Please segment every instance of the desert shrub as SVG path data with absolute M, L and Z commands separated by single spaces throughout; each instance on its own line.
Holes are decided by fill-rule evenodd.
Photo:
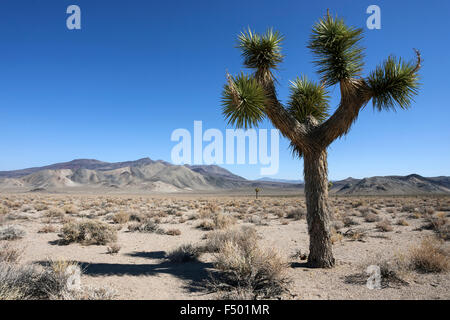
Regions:
M 156 222 L 150 219 L 148 219 L 142 222 L 136 222 L 129 225 L 128 226 L 128 230 L 131 232 L 152 233 L 163 234 L 166 232 L 160 228 Z
M 23 238 L 25 235 L 25 231 L 20 228 L 16 226 L 10 225 L 6 226 L 0 226 L 0 240 L 15 240 Z
M 255 229 L 252 227 L 244 226 L 244 227 L 226 230 L 220 230 L 214 231 L 208 234 L 206 243 L 202 249 L 205 252 L 218 252 L 223 245 L 227 242 L 237 243 L 242 246 L 246 246 L 257 241 L 258 240 L 258 236 Z
M 237 243 L 232 241 L 227 241 L 221 247 L 219 251 L 214 257 L 214 267 L 219 271 L 212 275 L 210 283 L 211 289 L 217 292 L 222 299 L 228 299 L 244 290 L 249 293 L 256 299 L 260 298 L 264 299 L 278 297 L 287 291 L 287 286 L 289 281 L 286 275 L 287 271 L 287 264 L 274 249 L 263 249 L 258 246 L 257 242 L 250 243 L 246 242 Z
M 390 221 L 386 219 L 384 219 L 376 224 L 376 226 L 378 230 L 384 232 L 388 232 L 393 231 L 393 228 Z
M 0 205 L 0 215 L 4 215 L 8 214 L 9 211 L 7 207 L 1 204 Z
M 286 218 L 290 219 L 299 220 L 306 217 L 306 213 L 305 209 L 301 208 L 297 208 L 297 209 L 290 210 L 286 215 Z
M 352 218 L 348 216 L 347 216 L 343 218 L 343 223 L 345 227 L 349 227 L 354 225 L 358 225 L 358 222 L 357 222 Z
M 77 299 L 105 299 L 114 297 L 106 294 L 101 294 L 102 291 L 107 292 L 106 290 L 85 288 L 81 287 L 81 268 L 75 263 L 60 261 L 55 261 L 43 266 L 33 264 L 17 265 L 0 261 L 0 300 L 9 299 L 45 300 L 54 299 L 70 300 Z
M 112 221 L 117 224 L 123 224 L 127 223 L 130 219 L 130 214 L 124 211 L 122 211 L 115 213 L 112 217 Z
M 415 208 L 415 206 L 413 205 L 407 204 L 409 205 L 404 205 L 402 206 L 400 211 L 403 212 L 414 212 Z
M 184 244 L 169 252 L 166 256 L 167 259 L 171 262 L 177 263 L 181 263 L 193 261 L 197 260 L 201 253 L 201 252 L 198 247 L 195 246 L 191 244 Z
M 50 224 L 47 224 L 45 225 L 38 230 L 38 233 L 52 233 L 57 232 L 57 231 L 56 227 Z
M 367 222 L 376 222 L 381 220 L 381 219 L 377 214 L 371 213 L 366 213 L 368 214 L 364 214 L 364 220 Z
M 103 222 L 97 221 L 86 220 L 79 222 L 69 222 L 63 226 L 59 235 L 62 243 L 67 244 L 74 242 L 81 243 L 87 245 L 104 245 L 110 242 L 115 242 L 117 238 L 117 231 L 109 225 Z
M 121 246 L 119 244 L 115 243 L 111 243 L 107 248 L 107 253 L 110 254 L 115 254 L 119 253 L 119 252 L 121 248 Z
M 0 263 L 2 262 L 15 263 L 19 260 L 23 252 L 24 251 L 12 246 L 8 243 L 3 243 L 5 244 L 0 244 Z
M 334 244 L 338 242 L 342 241 L 343 237 L 343 235 L 335 229 L 333 228 L 331 228 L 331 243 Z
M 449 252 L 444 247 L 442 243 L 438 240 L 429 238 L 423 240 L 420 246 L 410 249 L 410 259 L 411 267 L 415 270 L 424 273 L 436 273 L 445 272 L 449 271 L 450 267 L 450 263 Z
M 200 222 L 197 226 L 197 228 L 207 231 L 214 230 L 215 228 L 215 224 L 213 220 L 210 219 L 206 219 L 201 221 Z
M 424 229 L 432 230 L 436 233 L 438 237 L 444 240 L 449 240 L 450 238 L 450 225 L 445 217 L 441 216 L 428 216 L 426 219 L 426 223 L 421 227 Z
M 381 284 L 380 282 L 381 288 L 396 288 L 409 285 L 406 281 L 402 279 L 407 271 L 407 267 L 403 260 L 397 258 L 389 260 L 378 257 L 369 261 L 365 263 L 361 266 L 362 272 L 350 275 L 344 277 L 344 282 L 350 284 L 366 285 L 369 275 L 366 270 L 369 266 L 374 265 L 380 267 Z
M 48 205 L 44 203 L 38 203 L 34 204 L 34 206 L 35 210 L 39 211 L 43 211 L 48 209 Z
M 74 205 L 65 205 L 62 209 L 63 212 L 67 214 L 77 214 L 79 213 L 79 209 Z
M 215 230 L 216 229 L 223 229 L 228 227 L 236 223 L 236 219 L 229 215 L 221 214 L 223 213 L 219 213 L 214 215 L 213 214 L 212 222 L 213 220 Z
M 45 216 L 52 218 L 60 218 L 64 217 L 65 212 L 62 208 L 52 207 L 48 209 L 48 210 L 45 214 Z
M 178 229 L 169 229 L 164 233 L 167 235 L 176 236 L 181 235 L 181 231 Z

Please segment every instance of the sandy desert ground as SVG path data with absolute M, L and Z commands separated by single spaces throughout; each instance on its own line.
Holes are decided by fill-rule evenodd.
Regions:
M 330 202 L 333 215 L 333 245 L 337 263 L 334 269 L 310 269 L 305 264 L 305 256 L 308 252 L 308 239 L 304 196 L 268 196 L 257 198 L 250 196 L 185 195 L 181 196 L 119 195 L 82 195 L 25 193 L 21 194 L 0 194 L 0 248 L 22 253 L 18 259 L 12 259 L 16 265 L 48 265 L 48 261 L 74 261 L 84 270 L 80 280 L 83 286 L 106 288 L 112 292 L 112 299 L 215 299 L 225 297 L 223 289 L 212 289 L 207 281 L 211 276 L 216 279 L 239 259 L 233 256 L 233 246 L 214 250 L 204 249 L 212 246 L 211 239 L 224 239 L 233 232 L 244 230 L 243 235 L 256 234 L 254 242 L 267 260 L 275 259 L 272 266 L 281 274 L 271 275 L 282 280 L 283 292 L 272 297 L 286 299 L 450 299 L 449 252 L 449 234 L 450 196 L 374 197 L 331 197 Z M 110 232 L 111 236 L 101 234 L 99 244 L 94 243 L 98 234 L 82 239 L 76 228 L 87 220 L 107 227 L 93 232 Z M 368 265 L 381 265 L 382 289 L 370 289 L 365 285 L 369 275 L 364 272 Z M 194 248 L 204 248 L 180 262 L 176 254 L 169 253 L 188 243 Z M 250 296 L 237 294 L 234 298 Z M 221 261 L 224 257 L 235 261 Z

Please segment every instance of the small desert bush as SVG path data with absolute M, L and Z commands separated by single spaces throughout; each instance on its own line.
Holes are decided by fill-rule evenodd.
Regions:
M 245 226 L 244 227 L 232 229 L 224 230 L 220 230 L 214 231 L 208 234 L 206 243 L 202 249 L 205 252 L 218 252 L 223 245 L 227 242 L 237 243 L 242 246 L 246 246 L 257 241 L 258 240 L 258 236 L 255 229 L 253 227 Z
M 7 207 L 1 204 L 0 205 L 0 215 L 6 215 L 9 211 Z
M 306 213 L 304 209 L 303 208 L 300 208 L 291 210 L 286 214 L 286 218 L 290 219 L 299 220 L 305 217 L 306 215 Z
M 114 297 L 111 291 L 99 289 L 85 288 L 81 287 L 81 268 L 75 263 L 63 261 L 50 262 L 44 266 L 32 264 L 18 265 L 5 262 L 0 262 L 0 300 L 69 300 L 92 299 L 110 299 Z
M 377 214 L 371 213 L 366 213 L 368 214 L 364 214 L 364 220 L 367 222 L 376 222 L 381 220 L 381 219 Z
M 169 252 L 166 257 L 170 262 L 177 263 L 183 263 L 197 260 L 201 253 L 201 252 L 198 247 L 195 246 L 191 244 L 184 244 Z
M 450 238 L 450 224 L 448 223 L 448 219 L 447 219 L 443 216 L 428 216 L 426 219 L 426 224 L 421 228 L 425 229 L 432 230 L 436 233 L 438 237 L 444 240 L 449 240 Z
M 25 235 L 25 231 L 20 228 L 16 226 L 10 225 L 6 226 L 0 226 L 0 240 L 15 240 L 23 238 Z
M 57 232 L 57 228 L 54 226 L 50 224 L 47 224 L 45 225 L 38 230 L 38 233 L 52 233 Z
M 115 254 L 119 253 L 119 252 L 121 248 L 121 246 L 119 244 L 115 243 L 111 243 L 107 248 L 107 253 L 110 254 Z
M 252 295 L 256 299 L 260 298 L 264 299 L 278 297 L 287 291 L 287 286 L 289 282 L 287 275 L 287 264 L 274 249 L 261 249 L 256 242 L 249 243 L 245 242 L 238 243 L 231 241 L 226 241 L 214 257 L 214 266 L 218 272 L 212 275 L 210 285 L 213 291 L 217 292 L 221 298 L 230 299 L 238 293 L 244 290 Z
M 424 273 L 436 273 L 445 272 L 449 271 L 450 267 L 450 263 L 449 252 L 444 247 L 442 243 L 438 240 L 429 238 L 423 240 L 421 244 L 417 247 L 410 249 L 410 257 L 411 267 L 415 270 Z
M 167 235 L 176 236 L 181 235 L 181 231 L 178 229 L 169 229 L 164 233 Z
M 50 207 L 45 214 L 46 217 L 53 218 L 63 218 L 65 214 L 65 212 L 62 208 L 54 207 Z
M 123 224 L 127 223 L 130 219 L 130 214 L 124 211 L 122 211 L 115 213 L 112 217 L 112 221 L 117 224 Z
M 164 234 L 164 230 L 161 229 L 156 222 L 150 219 L 148 219 L 142 222 L 135 222 L 129 225 L 128 224 L 128 229 L 131 233 L 132 232 L 151 233 Z
M 389 232 L 393 231 L 393 228 L 390 221 L 386 219 L 384 219 L 376 224 L 377 229 L 380 231 L 385 232 Z
M 206 219 L 201 221 L 200 222 L 197 226 L 197 228 L 207 231 L 214 230 L 215 228 L 215 224 L 213 220 L 210 219 Z
M 229 215 L 221 214 L 223 213 L 219 213 L 214 215 L 213 214 L 212 222 L 213 220 L 215 230 L 216 229 L 224 229 L 229 227 L 230 226 L 235 224 L 236 223 L 236 219 L 233 217 Z
M 0 262 L 17 263 L 19 260 L 23 252 L 24 251 L 12 246 L 8 243 L 3 243 L 5 244 L 0 244 Z
M 74 222 L 69 222 L 63 226 L 59 235 L 62 243 L 67 244 L 74 242 L 81 243 L 87 245 L 104 245 L 110 242 L 115 242 L 117 238 L 117 231 L 109 225 L 103 222 L 98 221 L 84 220 L 86 221 Z

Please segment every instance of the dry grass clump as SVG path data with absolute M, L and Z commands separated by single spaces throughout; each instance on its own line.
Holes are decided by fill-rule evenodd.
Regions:
M 113 254 L 111 255 L 115 254 L 119 253 L 119 252 L 121 248 L 121 246 L 119 244 L 115 243 L 111 243 L 107 248 L 107 254 Z
M 364 220 L 367 222 L 377 222 L 381 220 L 381 219 L 377 214 L 373 213 L 367 213 L 362 216 L 364 216 Z
M 444 217 L 446 216 L 441 215 L 431 216 L 431 215 L 426 218 L 426 224 L 421 228 L 425 229 L 432 230 L 436 233 L 438 237 L 444 240 L 449 240 L 450 238 L 450 225 L 447 218 Z
M 62 227 L 61 231 L 58 235 L 61 239 L 61 243 L 67 244 L 75 242 L 84 244 L 85 245 L 105 245 L 108 243 L 117 241 L 117 231 L 109 225 L 105 223 L 100 221 L 85 220 L 78 222 L 71 222 L 67 223 Z
M 405 219 L 401 218 L 402 219 L 398 219 L 396 224 L 402 226 L 409 226 L 409 224 Z
M 12 246 L 8 243 L 5 243 L 0 245 L 0 262 L 17 263 L 24 251 L 17 248 Z
M 305 209 L 301 208 L 297 208 L 297 209 L 290 210 L 286 215 L 286 218 L 290 219 L 299 220 L 306 217 L 306 213 Z
M 99 289 L 83 288 L 81 285 L 81 268 L 75 263 L 63 261 L 55 261 L 43 266 L 33 264 L 17 265 L 5 262 L 0 262 L 0 300 L 63 300 L 96 299 L 110 299 L 114 297 L 111 291 Z
M 331 228 L 331 243 L 334 244 L 335 244 L 342 241 L 343 237 L 343 235 L 334 228 Z
M 122 211 L 115 213 L 112 217 L 112 221 L 117 224 L 123 224 L 127 223 L 130 219 L 130 214 L 124 211 Z
M 396 258 L 389 260 L 378 257 L 369 261 L 365 263 L 361 266 L 362 272 L 350 275 L 344 277 L 344 282 L 349 284 L 366 285 L 368 280 L 371 275 L 368 268 L 370 266 L 376 266 L 380 268 L 381 284 L 380 282 L 381 289 L 388 288 L 397 288 L 410 285 L 402 278 L 406 275 L 407 269 L 405 263 L 401 259 Z
M 411 267 L 415 270 L 424 273 L 436 273 L 445 272 L 449 271 L 450 267 L 450 261 L 448 249 L 445 249 L 441 241 L 432 238 L 428 238 L 423 240 L 419 246 L 411 249 L 410 252 L 410 259 Z
M 150 219 L 147 219 L 142 222 L 136 222 L 129 225 L 128 226 L 128 230 L 131 232 L 152 233 L 163 234 L 166 232 L 164 230 L 160 228 L 156 222 Z
M 63 218 L 65 214 L 65 212 L 62 208 L 54 207 L 50 207 L 45 214 L 46 217 L 53 218 Z
M 245 297 L 251 296 L 255 299 L 261 298 L 264 299 L 279 297 L 288 291 L 287 288 L 289 281 L 286 274 L 288 265 L 274 249 L 261 249 L 256 242 L 242 242 L 238 243 L 231 241 L 226 241 L 221 247 L 219 251 L 214 257 L 214 267 L 219 271 L 211 276 L 210 287 L 213 291 L 217 292 L 221 299 L 235 299 L 242 296 L 243 292 Z
M 207 235 L 207 239 L 206 244 L 202 247 L 202 251 L 207 252 L 218 252 L 223 245 L 227 242 L 237 243 L 244 247 L 256 242 L 258 241 L 258 236 L 255 228 L 248 226 L 242 226 L 244 227 L 234 229 L 213 231 Z
M 0 240 L 15 240 L 23 238 L 25 235 L 25 231 L 18 227 L 13 225 L 9 225 L 7 226 L 0 226 Z
M 201 254 L 201 250 L 197 247 L 191 244 L 184 244 L 169 252 L 166 256 L 166 257 L 170 262 L 177 263 L 183 263 L 187 262 L 196 261 L 200 255 Z
M 386 219 L 384 219 L 376 224 L 377 229 L 380 231 L 385 232 L 389 232 L 393 231 L 393 228 L 390 221 Z
M 166 231 L 165 232 L 166 235 L 176 236 L 181 235 L 181 231 L 178 229 L 169 229 Z
M 8 214 L 9 211 L 7 207 L 1 204 L 0 205 L 0 215 L 4 215 Z
M 224 229 L 229 227 L 230 226 L 235 224 L 236 223 L 236 219 L 230 215 L 226 215 L 221 213 L 218 213 L 213 216 L 212 220 L 214 224 L 214 229 Z
M 50 224 L 47 224 L 45 225 L 38 230 L 38 233 L 52 233 L 57 232 L 57 228 L 54 226 Z

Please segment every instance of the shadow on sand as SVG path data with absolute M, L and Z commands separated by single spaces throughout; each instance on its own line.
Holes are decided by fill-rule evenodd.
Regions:
M 191 292 L 199 292 L 206 291 L 207 283 L 208 279 L 210 279 L 210 275 L 214 273 L 212 263 L 207 263 L 199 261 L 195 261 L 183 263 L 175 263 L 165 260 L 152 264 L 135 264 L 113 263 L 92 263 L 81 261 L 76 261 L 80 266 L 83 271 L 83 274 L 94 277 L 101 276 L 156 276 L 160 274 L 169 274 L 179 279 L 186 281 L 185 289 Z M 137 252 L 126 255 L 137 257 L 142 257 L 152 259 L 162 259 L 165 255 L 165 251 L 156 251 L 154 252 Z M 44 266 L 49 264 L 49 261 L 37 261 L 37 263 Z

